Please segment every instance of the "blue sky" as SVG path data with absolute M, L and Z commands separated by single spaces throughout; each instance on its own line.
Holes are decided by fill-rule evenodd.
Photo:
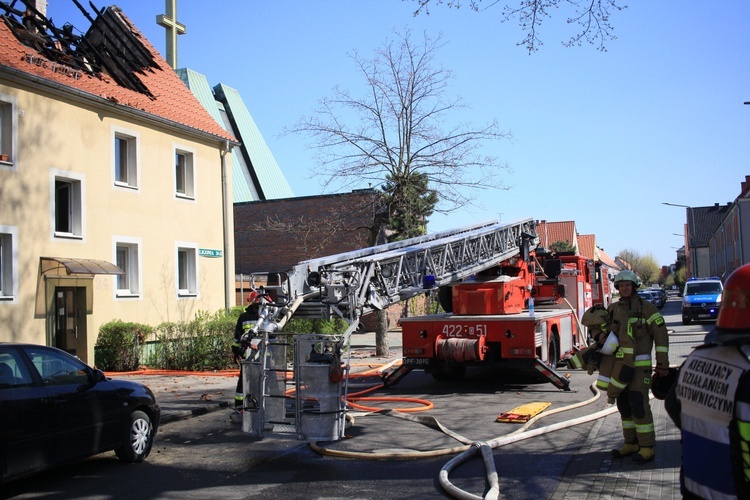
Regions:
M 574 220 L 580 234 L 596 234 L 597 244 L 613 257 L 626 248 L 654 256 L 660 265 L 672 263 L 682 238 L 686 209 L 661 205 L 665 202 L 699 207 L 732 201 L 740 194 L 740 184 L 750 172 L 750 107 L 742 104 L 750 99 L 750 39 L 747 35 L 750 4 L 747 0 L 708 2 L 702 0 L 622 1 L 628 8 L 611 16 L 617 40 L 607 42 L 607 53 L 588 46 L 565 48 L 559 43 L 573 34 L 562 10 L 542 26 L 543 47 L 533 55 L 515 44 L 524 37 L 514 22 L 500 23 L 497 6 L 482 13 L 434 6 L 429 15 L 411 16 L 416 2 L 396 0 L 211 0 L 179 0 L 177 19 L 187 26 L 187 33 L 179 37 L 178 65 L 205 74 L 212 85 L 223 83 L 238 89 L 293 190 L 299 196 L 323 193 L 319 180 L 309 175 L 315 171 L 314 155 L 305 136 L 281 136 L 283 130 L 314 110 L 320 98 L 331 96 L 335 84 L 357 92 L 365 84 L 348 55 L 355 50 L 368 58 L 397 29 L 442 36 L 445 44 L 436 61 L 455 73 L 451 94 L 460 96 L 473 109 L 456 115 L 455 120 L 482 124 L 496 118 L 503 129 L 512 132 L 513 140 L 489 144 L 483 152 L 506 161 L 512 170 L 503 176 L 507 189 L 477 192 L 477 201 L 484 207 L 431 217 L 430 232 L 497 218 L 508 222 L 528 218 L 556 221 Z M 164 12 L 164 1 L 119 0 L 115 2 L 164 55 L 166 32 L 154 20 Z M 87 28 L 72 0 L 49 0 L 48 14 L 59 27 L 68 20 L 81 29 Z

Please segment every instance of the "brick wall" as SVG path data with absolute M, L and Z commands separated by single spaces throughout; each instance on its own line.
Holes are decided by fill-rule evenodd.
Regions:
M 300 261 L 336 254 L 370 246 L 370 232 L 379 203 L 380 195 L 374 190 L 360 190 L 349 193 L 238 203 L 234 205 L 235 249 L 235 274 L 249 274 L 255 272 L 284 272 Z
M 256 272 L 285 272 L 301 261 L 336 254 L 370 246 L 370 233 L 379 204 L 380 194 L 374 190 L 362 190 L 349 193 L 238 203 L 234 205 L 235 247 L 235 273 L 247 275 Z M 418 296 L 408 301 L 395 304 L 388 308 L 389 328 L 396 328 L 398 319 L 413 313 L 424 314 L 424 296 Z M 236 281 L 237 305 L 246 303 L 249 292 L 248 283 L 244 283 L 244 288 Z M 376 314 L 367 314 L 361 321 L 369 332 L 375 329 Z

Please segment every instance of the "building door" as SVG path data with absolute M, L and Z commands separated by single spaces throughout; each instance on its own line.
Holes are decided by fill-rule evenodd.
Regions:
M 81 327 L 81 322 L 86 320 L 85 307 L 85 289 L 78 287 L 55 287 L 55 347 L 63 350 L 73 355 L 77 355 L 79 341 L 85 342 L 85 327 Z

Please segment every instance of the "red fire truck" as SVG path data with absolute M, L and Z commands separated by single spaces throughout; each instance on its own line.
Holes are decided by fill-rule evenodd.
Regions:
M 608 285 L 605 272 L 602 280 L 593 262 L 581 256 L 570 253 L 557 254 L 539 249 L 524 260 L 520 254 L 479 273 L 460 283 L 440 290 L 441 305 L 447 313 L 420 317 L 401 318 L 400 322 L 403 338 L 403 362 L 405 369 L 424 369 L 439 380 L 461 378 L 468 366 L 492 363 L 514 369 L 535 369 L 560 388 L 568 389 L 567 380 L 555 372 L 555 366 L 566 356 L 586 343 L 586 333 L 579 320 L 585 310 L 593 305 L 595 295 L 604 300 L 603 286 Z

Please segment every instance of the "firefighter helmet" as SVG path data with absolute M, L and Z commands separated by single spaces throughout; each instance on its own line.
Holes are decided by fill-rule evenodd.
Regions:
M 614 282 L 615 288 L 619 290 L 619 283 L 625 281 L 630 281 L 633 283 L 634 289 L 636 289 L 641 286 L 641 282 L 637 275 L 633 271 L 627 270 L 620 271 L 615 277 Z
M 610 332 L 605 341 L 603 345 L 599 351 L 601 354 L 608 355 L 614 354 L 614 352 L 618 349 L 619 345 L 619 340 L 617 334 L 613 332 Z
M 750 335 L 750 264 L 746 264 L 733 272 L 729 277 L 724 285 L 721 307 L 714 330 L 707 335 L 706 339 L 708 343 L 714 342 L 723 343 L 740 341 L 742 337 Z
M 721 310 L 717 319 L 716 327 L 721 329 L 744 330 L 750 333 L 750 264 L 746 264 L 733 272 L 727 280 L 724 286 Z
M 676 382 L 679 371 L 675 368 L 669 368 L 667 376 L 659 376 L 655 375 L 652 379 L 651 392 L 656 399 L 663 400 L 665 399 L 669 391 Z

